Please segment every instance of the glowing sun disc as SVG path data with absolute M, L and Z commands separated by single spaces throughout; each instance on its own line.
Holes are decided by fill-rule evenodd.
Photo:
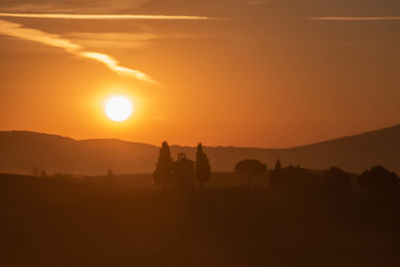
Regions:
M 130 101 L 126 98 L 122 96 L 116 96 L 118 97 L 113 97 L 106 101 L 105 110 L 107 116 L 113 121 L 119 122 L 124 121 L 130 117 L 132 113 L 132 105 Z

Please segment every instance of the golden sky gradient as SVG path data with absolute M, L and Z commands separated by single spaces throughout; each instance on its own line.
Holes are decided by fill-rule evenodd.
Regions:
M 75 138 L 115 138 L 157 144 L 164 140 L 174 144 L 195 145 L 199 140 L 208 145 L 223 145 L 273 147 L 284 147 L 306 144 L 383 127 L 399 123 L 400 105 L 400 2 L 395 0 L 346 1 L 342 0 L 272 0 L 268 1 L 234 0 L 160 0 L 70 1 L 42 0 L 18 1 L 5 0 L 0 2 L 0 130 L 28 130 L 58 134 Z M 109 97 L 122 94 L 134 101 L 135 113 L 127 121 L 118 123 L 109 120 L 104 111 L 104 104 Z

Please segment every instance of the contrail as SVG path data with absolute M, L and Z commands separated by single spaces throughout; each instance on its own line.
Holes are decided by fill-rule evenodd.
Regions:
M 108 55 L 100 53 L 94 52 L 85 52 L 87 51 L 79 53 L 80 56 L 94 60 L 100 62 L 104 64 L 111 70 L 118 73 L 118 74 L 130 77 L 134 77 L 140 80 L 142 80 L 156 85 L 160 85 L 160 84 L 151 78 L 151 77 L 144 73 L 138 70 L 130 69 L 119 65 L 118 61 L 116 60 L 112 57 Z
M 153 84 L 160 85 L 156 81 L 146 74 L 138 70 L 132 69 L 126 67 L 120 66 L 118 61 L 112 57 L 108 55 L 95 52 L 87 51 L 80 45 L 76 44 L 69 40 L 57 35 L 30 28 L 26 28 L 19 24 L 14 23 L 2 20 L 0 20 L 0 34 L 5 35 L 24 40 L 27 40 L 43 44 L 48 46 L 60 48 L 73 55 L 94 60 L 102 63 L 108 67 L 111 70 L 119 74 L 133 78 Z
M 30 28 L 26 28 L 19 24 L 9 22 L 4 20 L 0 20 L 0 34 L 6 35 L 25 40 L 29 40 L 49 46 L 61 48 L 70 53 L 77 56 L 91 59 L 104 64 L 111 70 L 121 75 L 132 77 L 153 84 L 159 85 L 156 81 L 146 74 L 138 70 L 132 69 L 126 67 L 120 66 L 118 61 L 111 56 L 104 54 L 91 51 L 86 51 L 81 45 L 74 43 L 70 40 L 57 35 Z M 82 20 L 224 20 L 219 18 L 213 18 L 205 16 L 181 16 L 159 15 L 118 15 L 114 14 L 108 15 L 76 14 L 63 14 L 31 13 L 0 13 L 0 17 L 28 18 L 49 19 Z
M 400 17 L 311 17 L 308 19 L 312 20 L 325 21 L 399 21 L 400 19 Z
M 106 15 L 84 14 L 64 14 L 28 13 L 0 13 L 0 17 L 8 17 L 29 18 L 52 19 L 82 20 L 221 20 L 218 18 L 213 18 L 205 16 L 191 16 L 157 15 Z

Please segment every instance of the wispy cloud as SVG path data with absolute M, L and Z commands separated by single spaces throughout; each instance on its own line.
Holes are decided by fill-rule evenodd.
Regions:
M 111 11 L 122 11 L 140 7 L 143 4 L 150 0 L 95 0 L 97 1 L 89 0 L 81 0 L 77 1 L 65 0 L 17 0 L 19 1 L 11 0 L 2 0 L 0 4 L 0 9 L 4 12 L 31 13 L 77 13 L 75 12 L 84 13 L 90 13 L 88 14 L 97 13 L 99 14 L 104 13 L 108 13 Z
M 129 15 L 109 14 L 105 15 L 83 14 L 55 14 L 39 13 L 35 14 L 31 13 L 0 13 L 0 17 L 9 17 L 28 18 L 51 19 L 57 19 L 80 20 L 217 20 L 220 18 L 213 18 L 205 16 L 185 16 L 163 15 Z
M 125 76 L 132 77 L 134 77 L 140 80 L 142 80 L 150 83 L 159 85 L 158 83 L 149 76 L 148 75 L 137 70 L 127 68 L 119 65 L 119 62 L 112 57 L 108 55 L 100 53 L 94 52 L 82 52 L 78 54 L 83 57 L 95 60 L 104 64 L 111 70 Z
M 395 16 L 396 17 L 312 17 L 308 18 L 311 20 L 326 21 L 400 21 L 400 15 L 399 17 Z
M 102 32 L 98 33 L 84 32 L 73 32 L 62 35 L 72 41 L 85 47 L 88 49 L 102 49 L 106 48 L 117 49 L 130 49 L 134 48 L 136 49 L 146 47 L 153 44 L 155 40 L 164 39 L 191 39 L 209 37 L 209 35 L 191 34 L 164 34 L 144 32 Z
M 128 14 L 148 2 L 153 0 L 0 0 L 0 12 L 7 13 L 19 13 L 38 14 L 47 13 L 51 14 L 55 13 L 66 14 Z
M 37 42 L 46 45 L 54 47 L 61 48 L 71 53 L 77 50 L 81 49 L 81 46 L 59 36 L 54 34 L 50 34 L 42 31 L 30 28 L 26 28 L 22 27 L 22 25 L 2 20 L 0 20 L 0 34 L 1 34 L 21 39 Z
M 279 2 L 275 0 L 248 0 L 250 1 L 246 1 L 245 4 L 252 6 L 268 5 L 271 4 L 278 4 Z
M 72 12 L 75 10 L 72 8 L 67 8 L 63 5 L 61 4 L 51 3 L 45 2 L 47 3 L 40 3 L 36 2 L 34 3 L 20 3 L 15 5 L 4 7 L 5 6 L 0 6 L 2 12 L 13 12 L 20 13 L 24 12 L 35 13 L 40 13 L 47 12 L 45 13 L 58 12 L 65 12 L 67 13 Z
M 100 46 L 115 45 L 121 47 L 126 47 L 126 43 L 130 43 L 128 47 L 140 47 L 145 45 L 150 40 L 158 38 L 158 35 L 146 34 L 138 34 L 129 36 L 129 42 L 117 38 L 116 34 L 111 34 L 99 36 L 99 34 L 94 34 L 102 40 L 91 40 L 90 35 L 76 34 L 70 38 L 62 37 L 58 35 L 49 33 L 35 29 L 24 27 L 23 25 L 2 20 L 0 20 L 0 34 L 9 36 L 25 40 L 33 41 L 39 43 L 49 46 L 63 49 L 69 53 L 81 57 L 90 59 L 104 64 L 111 70 L 121 75 L 135 78 L 153 84 L 158 84 L 155 80 L 148 75 L 138 70 L 128 68 L 120 65 L 116 59 L 109 55 L 100 53 L 93 51 L 89 51 L 88 47 L 95 48 Z M 39 13 L 6 13 L 2 12 L 0 17 L 26 18 L 41 19 L 84 20 L 212 20 L 214 19 L 219 20 L 219 18 L 214 18 L 203 16 L 181 16 L 159 15 L 126 15 L 110 14 L 104 15 L 82 14 L 61 14 Z
M 146 74 L 138 70 L 128 68 L 119 65 L 119 62 L 109 55 L 89 51 L 85 51 L 84 47 L 60 36 L 55 34 L 50 34 L 39 30 L 23 27 L 22 25 L 2 20 L 0 20 L 0 34 L 26 40 L 37 42 L 48 46 L 60 48 L 74 55 L 85 58 L 88 58 L 104 64 L 111 70 L 121 75 L 122 75 L 138 79 L 153 84 L 158 84 L 156 81 Z
M 66 37 L 74 42 L 89 48 L 96 48 L 94 49 L 103 48 L 124 49 L 135 48 L 141 48 L 149 45 L 155 40 L 165 37 L 158 34 L 150 33 L 135 33 L 117 32 L 97 33 L 75 32 L 65 34 L 65 38 Z

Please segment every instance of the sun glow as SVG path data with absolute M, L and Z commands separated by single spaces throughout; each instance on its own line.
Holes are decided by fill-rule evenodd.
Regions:
M 106 114 L 112 121 L 121 122 L 126 120 L 131 116 L 133 109 L 131 101 L 127 98 L 123 96 L 116 96 L 107 100 L 106 104 L 105 105 L 105 112 Z

